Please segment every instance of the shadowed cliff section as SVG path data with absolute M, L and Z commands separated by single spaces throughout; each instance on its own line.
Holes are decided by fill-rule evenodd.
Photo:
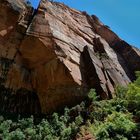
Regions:
M 17 71 L 12 71 L 13 67 L 17 67 L 16 64 L 17 55 L 22 55 L 19 50 L 20 49 L 20 45 L 22 41 L 26 35 L 26 31 L 31 22 L 34 15 L 35 11 L 33 8 L 22 1 L 17 0 L 13 1 L 9 0 L 1 0 L 0 3 L 0 14 L 1 18 L 0 27 L 0 106 L 1 104 L 0 112 L 5 113 L 29 114 L 36 114 L 41 113 L 40 103 L 35 91 L 32 89 L 22 87 L 18 87 L 18 85 L 22 82 L 16 80 L 18 73 Z M 30 72 L 27 76 L 27 71 L 31 71 L 27 68 L 23 67 L 21 63 L 18 67 L 22 72 L 22 81 L 27 83 L 28 80 L 30 76 Z M 11 87 L 11 85 L 10 85 L 12 81 L 15 83 L 15 87 Z M 11 80 L 11 76 L 13 76 L 12 78 Z
M 103 99 L 114 98 L 114 87 L 119 84 L 125 86 L 133 80 L 135 79 L 133 71 L 140 70 L 140 51 L 123 41 L 114 33 L 103 24 L 99 20 L 96 16 L 90 16 L 84 12 L 80 12 L 61 3 L 42 0 L 39 5 L 38 9 L 36 11 L 21 0 L 9 1 L 11 0 L 0 0 L 0 25 L 0 72 L 1 84 L 0 101 L 2 106 L 1 111 L 16 113 L 31 114 L 50 113 L 54 111 L 59 110 L 66 106 L 73 106 L 85 99 L 90 88 L 95 88 L 98 94 Z

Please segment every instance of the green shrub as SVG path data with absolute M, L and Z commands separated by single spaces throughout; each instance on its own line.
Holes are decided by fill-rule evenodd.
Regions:
M 66 128 L 61 132 L 60 136 L 60 140 L 70 140 L 71 138 L 72 130 L 70 126 Z
M 10 128 L 10 126 L 12 123 L 12 121 L 10 120 L 7 120 L 3 121 L 0 125 L 0 133 L 4 133 L 9 132 Z
M 105 139 L 109 139 L 114 138 L 114 139 L 116 138 L 117 140 L 118 135 L 121 136 L 126 136 L 124 137 L 129 138 L 133 137 L 133 132 L 136 128 L 136 124 L 132 121 L 132 116 L 130 114 L 126 114 L 119 112 L 113 112 L 113 114 L 107 116 L 107 117 L 104 122 L 95 122 L 95 124 L 92 124 L 90 129 L 92 133 L 96 136 L 96 138 L 100 140 Z
M 125 98 L 128 88 L 126 87 L 122 87 L 124 86 L 117 85 L 115 89 L 115 92 L 117 97 L 122 99 Z
M 23 132 L 21 131 L 23 130 L 18 129 L 10 133 L 9 138 L 9 140 L 24 140 L 25 138 L 25 136 Z
M 128 106 L 128 110 L 132 112 L 134 113 L 132 114 L 135 114 L 140 111 L 140 72 L 137 72 L 137 80 L 132 83 L 128 85 L 128 90 L 126 94 L 126 98 Z
M 18 120 L 18 122 L 20 126 L 21 129 L 32 128 L 34 125 L 33 116 L 29 117 L 31 118 L 24 118 L 20 120 Z
M 90 89 L 89 93 L 88 94 L 88 98 L 92 100 L 93 101 L 97 101 L 98 97 L 96 92 L 95 89 Z
M 75 123 L 78 127 L 79 126 L 83 123 L 83 117 L 82 119 L 81 115 L 80 115 L 76 117 L 75 119 Z

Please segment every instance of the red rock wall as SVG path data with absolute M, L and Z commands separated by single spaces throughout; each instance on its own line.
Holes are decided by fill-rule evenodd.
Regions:
M 44 1 L 44 0 L 41 1 L 38 9 L 34 10 L 22 1 L 18 0 L 12 2 L 9 0 L 0 0 L 0 16 L 3 20 L 0 18 L 0 65 L 1 88 L 3 92 L 0 93 L 2 102 L 3 110 L 20 113 L 49 113 L 61 109 L 65 106 L 72 106 L 83 100 L 86 96 L 89 89 L 94 87 L 102 99 L 114 97 L 114 87 L 119 84 L 126 85 L 134 79 L 134 71 L 140 69 L 140 52 L 128 44 L 123 42 L 118 36 L 100 22 L 98 18 L 94 16 L 90 16 L 86 14 L 70 8 L 60 3 Z M 8 93 L 6 102 L 4 100 L 4 92 Z M 9 107 L 5 106 L 5 102 L 8 103 Z M 30 108 L 26 109 L 27 105 Z M 136 59 L 137 64 L 134 63 Z

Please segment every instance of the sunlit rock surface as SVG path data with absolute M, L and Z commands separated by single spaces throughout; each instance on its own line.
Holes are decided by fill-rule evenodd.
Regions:
M 96 16 L 89 16 L 87 13 L 78 11 L 70 8 L 61 3 L 51 2 L 44 0 L 40 2 L 39 8 L 35 10 L 31 7 L 23 2 L 23 0 L 0 0 L 0 82 L 0 101 L 1 107 L 0 111 L 4 112 L 29 114 L 50 113 L 54 111 L 62 109 L 65 106 L 72 106 L 83 100 L 86 96 L 90 88 L 95 88 L 97 93 L 99 94 L 102 99 L 110 98 L 114 98 L 114 89 L 116 85 L 121 85 L 125 86 L 130 82 L 135 79 L 134 72 L 140 69 L 140 51 L 119 38 L 118 36 L 102 23 L 99 20 Z

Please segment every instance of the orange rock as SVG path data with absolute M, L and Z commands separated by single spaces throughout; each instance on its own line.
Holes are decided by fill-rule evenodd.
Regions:
M 90 16 L 83 12 L 77 11 L 57 2 L 41 1 L 38 9 L 33 11 L 33 8 L 28 6 L 21 0 L 9 1 L 11 0 L 0 0 L 0 26 L 0 74 L 1 86 L 0 101 L 2 106 L 1 111 L 23 113 L 49 113 L 61 109 L 66 106 L 72 106 L 83 100 L 87 95 L 88 90 L 91 88 L 95 88 L 97 92 L 103 99 L 114 97 L 114 87 L 119 84 L 125 86 L 135 78 L 134 73 L 135 70 L 140 70 L 140 51 L 123 41 L 97 18 L 96 16 Z

